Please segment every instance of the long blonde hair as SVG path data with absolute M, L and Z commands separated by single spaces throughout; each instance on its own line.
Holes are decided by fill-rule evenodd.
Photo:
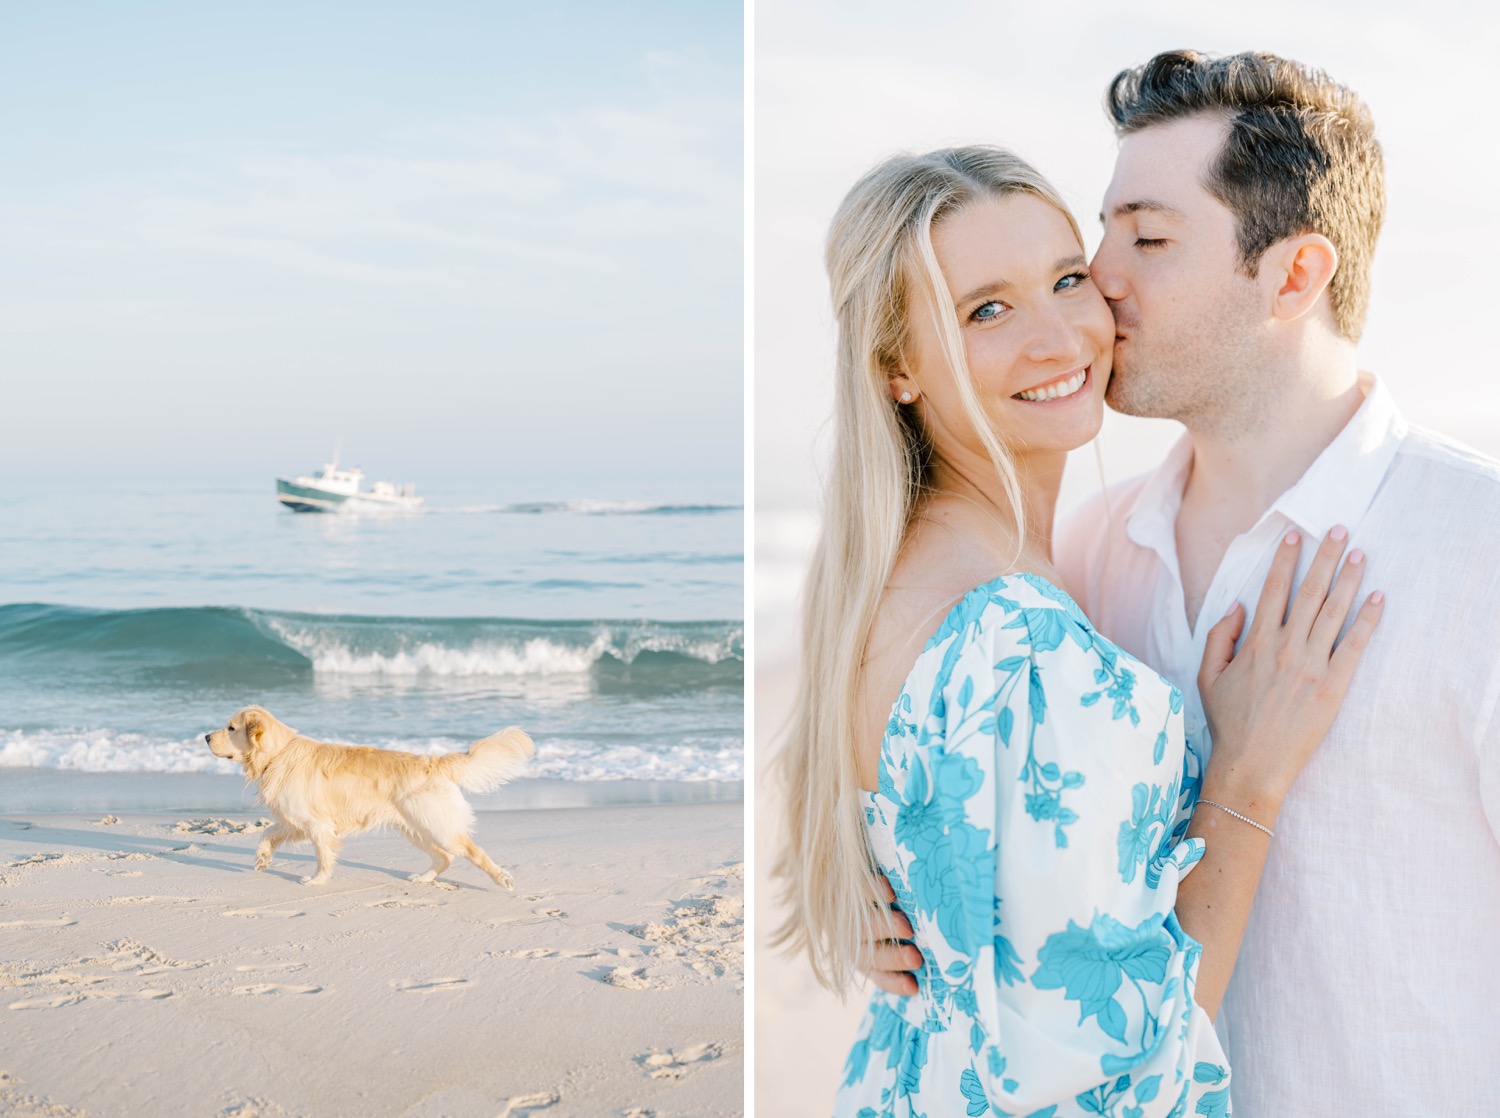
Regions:
M 772 942 L 808 954 L 817 980 L 834 990 L 846 988 L 872 927 L 873 859 L 866 840 L 856 759 L 855 727 L 863 657 L 878 604 L 927 483 L 931 449 L 914 409 L 895 404 L 888 381 L 901 370 L 909 320 L 924 290 L 964 408 L 988 453 L 1016 521 L 1018 538 L 1025 538 L 1022 493 L 1011 456 L 983 410 L 968 369 L 957 315 L 932 247 L 934 224 L 979 199 L 1030 193 L 1057 207 L 1078 234 L 1077 225 L 1056 190 L 1021 158 L 995 146 L 972 146 L 890 158 L 866 174 L 845 197 L 830 227 L 825 257 L 838 329 L 833 456 L 824 499 L 821 536 L 804 589 L 801 682 L 788 733 L 777 760 L 785 804 L 785 832 L 774 870 L 790 912 Z

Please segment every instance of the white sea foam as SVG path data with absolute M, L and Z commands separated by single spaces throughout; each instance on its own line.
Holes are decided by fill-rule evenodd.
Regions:
M 104 730 L 64 731 L 32 731 L 0 730 L 0 768 L 34 768 L 96 773 L 156 772 L 242 774 L 240 765 L 212 756 L 201 737 L 178 740 Z M 652 747 L 561 739 L 539 739 L 536 756 L 520 778 L 541 777 L 583 782 L 640 779 L 676 781 L 732 781 L 744 779 L 744 752 L 741 738 L 727 737 L 688 739 L 670 746 Z M 442 738 L 369 742 L 375 745 L 431 755 L 467 750 L 470 741 Z
M 339 641 L 286 635 L 287 642 L 310 659 L 315 672 L 333 674 L 405 676 L 429 675 L 458 677 L 475 676 L 514 676 L 587 673 L 605 652 L 602 638 L 585 648 L 571 648 L 538 638 L 516 647 L 479 644 L 464 650 L 424 642 L 394 653 L 355 653 Z
M 586 673 L 606 655 L 629 664 L 644 652 L 670 652 L 710 664 L 738 658 L 742 631 L 738 627 L 715 639 L 693 640 L 679 633 L 662 633 L 647 628 L 627 630 L 618 640 L 608 627 L 596 632 L 588 644 L 570 644 L 539 637 L 517 642 L 477 641 L 462 649 L 439 643 L 419 642 L 395 651 L 355 651 L 340 635 L 276 619 L 268 625 L 281 640 L 308 658 L 317 673 L 352 675 L 415 676 L 425 675 L 450 677 L 562 675 Z
M 241 773 L 241 766 L 214 756 L 201 737 L 185 740 L 174 740 L 139 734 L 90 729 L 78 731 L 56 730 L 32 731 L 0 730 L 0 768 L 22 767 L 92 772 Z
M 675 781 L 735 781 L 744 779 L 744 747 L 741 738 L 690 739 L 672 746 L 651 749 L 624 744 L 602 747 L 594 743 L 559 740 L 539 742 L 536 756 L 528 766 L 527 775 L 581 781 L 640 779 Z

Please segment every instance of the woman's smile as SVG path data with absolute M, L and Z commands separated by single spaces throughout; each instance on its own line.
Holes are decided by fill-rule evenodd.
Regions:
M 1058 405 L 1084 398 L 1080 392 L 1089 381 L 1092 364 L 1061 374 L 1049 380 L 1014 394 L 1012 398 L 1031 403 Z

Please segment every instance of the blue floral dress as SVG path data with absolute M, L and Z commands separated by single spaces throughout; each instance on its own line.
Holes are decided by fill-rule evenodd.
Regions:
M 1193 999 L 1201 947 L 1181 929 L 1173 911 L 1178 881 L 1203 854 L 1203 841 L 1185 835 L 1198 787 L 1198 763 L 1184 741 L 1181 692 L 1098 634 L 1067 594 L 1035 575 L 1002 576 L 966 595 L 926 644 L 896 701 L 880 752 L 879 787 L 865 806 L 868 833 L 880 868 L 891 881 L 924 959 L 913 998 L 875 994 L 848 1059 L 835 1110 L 841 1118 L 1113 1117 L 1229 1116 L 1229 1069 L 1210 1021 Z

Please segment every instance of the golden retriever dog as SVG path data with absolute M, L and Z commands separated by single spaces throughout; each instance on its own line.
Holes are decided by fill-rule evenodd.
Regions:
M 410 878 L 428 884 L 449 868 L 455 856 L 464 856 L 506 890 L 515 888 L 512 877 L 471 840 L 474 812 L 459 790 L 488 791 L 511 779 L 534 753 L 533 740 L 519 728 L 509 728 L 471 745 L 467 752 L 433 756 L 368 747 L 326 743 L 303 736 L 256 705 L 237 711 L 225 728 L 204 735 L 214 755 L 241 763 L 249 781 L 259 781 L 259 797 L 277 822 L 264 833 L 257 851 L 255 870 L 266 870 L 276 849 L 286 841 L 310 841 L 316 852 L 316 874 L 300 878 L 304 885 L 320 885 L 329 879 L 344 835 L 389 824 L 431 857 L 431 868 Z

